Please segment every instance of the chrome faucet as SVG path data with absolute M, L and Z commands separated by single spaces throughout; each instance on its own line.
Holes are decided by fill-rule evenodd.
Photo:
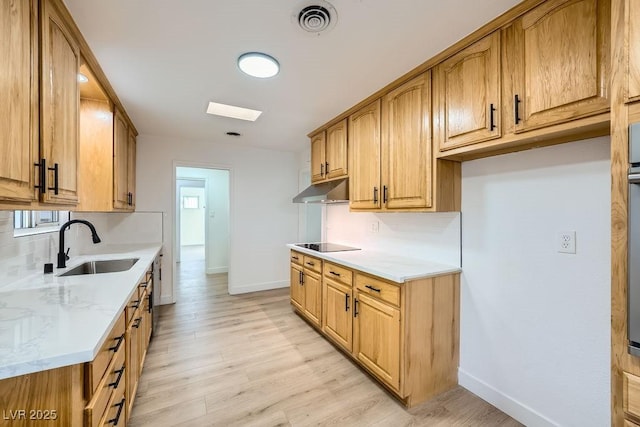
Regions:
M 69 228 L 71 224 L 77 223 L 81 223 L 86 225 L 90 228 L 92 235 L 92 239 L 94 244 L 100 243 L 101 241 L 98 235 L 94 226 L 88 221 L 84 220 L 75 219 L 67 222 L 62 225 L 60 229 L 59 240 L 59 248 L 58 257 L 57 268 L 66 268 L 66 262 L 69 258 L 68 253 L 68 249 L 65 253 L 64 232 Z

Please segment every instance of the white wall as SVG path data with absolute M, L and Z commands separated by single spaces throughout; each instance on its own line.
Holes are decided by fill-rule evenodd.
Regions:
M 527 425 L 604 426 L 610 423 L 610 159 L 608 137 L 466 162 L 462 166 L 462 234 L 461 347 L 459 380 L 462 385 Z M 557 232 L 576 230 L 577 254 L 556 253 Z
M 180 166 L 213 167 L 230 170 L 230 241 L 229 264 L 229 292 L 233 294 L 289 286 L 288 251 L 285 244 L 296 240 L 298 223 L 297 209 L 290 199 L 297 193 L 297 165 L 295 153 L 267 150 L 223 144 L 217 144 L 210 141 L 191 141 L 146 135 L 139 135 L 138 140 L 137 191 L 137 210 L 158 210 L 166 213 L 164 220 L 164 239 L 167 259 L 172 259 L 173 238 L 174 168 L 177 162 Z M 163 296 L 172 294 L 172 283 L 166 279 L 163 283 Z M 173 271 L 167 271 L 166 277 L 174 277 Z M 173 270 L 171 263 L 166 263 L 169 270 Z
M 456 266 L 460 266 L 460 214 L 455 212 L 449 213 L 387 213 L 349 212 L 348 204 L 327 205 L 324 225 L 327 242 L 340 243 L 374 251 L 384 252 Z M 377 225 L 377 231 L 372 230 L 373 224 Z
M 205 245 L 205 211 L 206 197 L 204 188 L 184 187 L 180 187 L 180 244 L 184 246 L 191 245 Z M 199 205 L 196 209 L 185 209 L 182 201 L 184 197 L 191 197 L 198 197 Z

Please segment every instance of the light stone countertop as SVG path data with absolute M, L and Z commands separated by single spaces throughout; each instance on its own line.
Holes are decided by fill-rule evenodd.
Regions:
M 367 250 L 362 250 L 335 252 L 320 252 L 299 247 L 294 244 L 286 244 L 290 249 L 348 267 L 398 283 L 403 283 L 407 281 L 461 272 L 461 267 L 443 264 L 402 256 Z
M 71 258 L 66 269 L 54 269 L 53 275 L 35 271 L 12 283 L 0 283 L 0 379 L 87 362 L 93 360 L 136 288 L 155 258 L 161 252 L 162 244 L 145 245 L 97 245 L 95 249 L 99 254 L 76 256 Z M 86 261 L 125 258 L 140 258 L 130 270 L 120 272 L 62 277 L 58 275 Z

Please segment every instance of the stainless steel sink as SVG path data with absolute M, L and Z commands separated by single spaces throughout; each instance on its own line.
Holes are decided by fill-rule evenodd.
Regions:
M 79 265 L 64 273 L 58 276 L 70 276 L 79 275 L 96 274 L 126 271 L 133 267 L 140 258 L 129 258 L 127 259 L 105 260 L 90 261 Z

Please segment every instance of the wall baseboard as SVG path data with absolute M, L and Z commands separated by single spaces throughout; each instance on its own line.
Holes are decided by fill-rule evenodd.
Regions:
M 172 295 L 162 295 L 160 299 L 160 305 L 165 305 L 172 304 L 175 302 Z
M 284 281 L 279 281 L 259 283 L 233 287 L 229 286 L 229 294 L 234 295 L 274 289 L 286 288 L 290 286 L 289 280 Z
M 206 274 L 208 275 L 213 274 L 228 273 L 228 267 L 224 266 L 225 267 L 221 267 L 207 268 L 206 270 Z
M 481 380 L 459 368 L 458 370 L 459 384 L 466 389 L 470 391 L 523 424 L 528 426 L 555 427 L 559 425 L 531 408 L 507 395 Z

